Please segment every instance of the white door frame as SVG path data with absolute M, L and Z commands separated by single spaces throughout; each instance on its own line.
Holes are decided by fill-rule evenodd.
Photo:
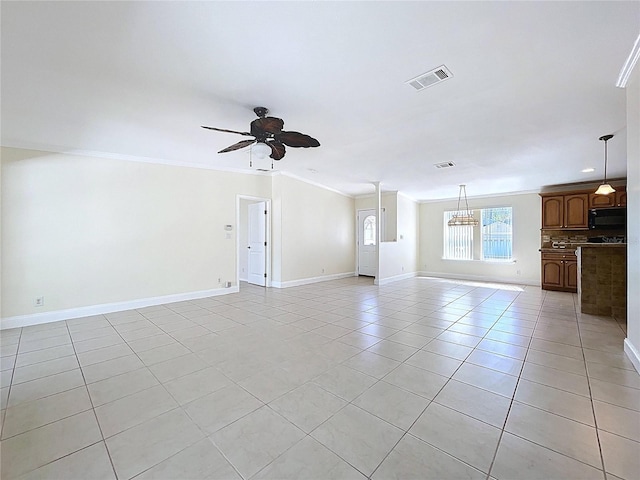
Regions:
M 239 231 L 240 228 L 245 228 L 248 226 L 240 226 L 240 200 L 246 200 L 258 202 L 265 202 L 267 212 L 265 221 L 266 229 L 266 234 L 265 236 L 267 244 L 266 252 L 266 272 L 267 276 L 266 280 L 265 287 L 271 287 L 272 282 L 271 255 L 272 248 L 271 227 L 271 199 L 267 198 L 244 195 L 236 195 L 236 273 L 236 277 L 238 284 L 238 288 L 240 285 L 240 255 L 246 254 L 246 246 L 243 248 L 239 243 L 240 238 Z
M 356 210 L 355 220 L 356 238 L 356 259 L 355 272 L 356 276 L 359 276 L 359 251 L 361 239 L 361 235 L 359 221 L 359 216 L 360 212 L 366 211 L 375 210 L 375 208 L 362 208 Z M 384 214 L 385 210 L 383 207 L 381 211 L 382 218 L 380 222 L 376 217 L 376 229 L 384 228 L 383 224 L 385 215 Z M 384 234 L 382 229 L 377 237 L 378 238 L 382 239 Z M 375 248 L 379 251 L 380 246 L 379 241 Z M 375 279 L 378 276 L 377 267 L 374 277 Z

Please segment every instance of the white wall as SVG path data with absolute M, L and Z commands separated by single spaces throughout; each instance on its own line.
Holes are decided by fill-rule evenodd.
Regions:
M 478 261 L 443 260 L 443 211 L 457 209 L 457 200 L 424 203 L 420 204 L 419 225 L 419 269 L 422 274 L 437 276 L 540 285 L 540 234 L 541 200 L 538 194 L 523 194 L 506 196 L 478 198 L 470 198 L 469 202 L 472 209 L 507 206 L 513 207 L 513 255 L 515 263 L 484 262 Z
M 223 282 L 230 281 L 237 285 L 236 268 L 235 228 L 230 239 L 225 238 L 224 224 L 235 224 L 236 194 L 271 197 L 271 179 L 267 176 L 243 174 L 6 148 L 2 152 L 2 314 L 2 318 L 220 288 Z M 45 306 L 35 308 L 34 301 L 37 296 L 45 296 Z
M 628 198 L 627 213 L 628 222 L 627 229 L 628 252 L 627 265 L 627 338 L 625 342 L 625 351 L 634 364 L 636 368 L 640 373 L 640 299 L 638 294 L 640 283 L 640 130 L 640 66 L 636 65 L 627 85 L 627 193 Z
M 380 261 L 377 279 L 378 284 L 383 284 L 388 281 L 406 276 L 414 276 L 418 269 L 418 203 L 400 194 L 393 198 L 397 203 L 397 241 L 380 243 Z
M 277 285 L 286 286 L 325 276 L 353 275 L 355 262 L 354 199 L 327 189 L 309 184 L 284 175 L 278 175 L 273 178 L 273 249 L 274 281 Z M 280 268 L 275 266 L 280 263 Z

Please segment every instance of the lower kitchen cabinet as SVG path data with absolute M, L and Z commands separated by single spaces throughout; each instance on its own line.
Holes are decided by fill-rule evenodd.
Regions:
M 576 293 L 578 281 L 578 270 L 577 259 L 574 250 L 560 253 L 542 253 L 542 289 L 564 291 Z

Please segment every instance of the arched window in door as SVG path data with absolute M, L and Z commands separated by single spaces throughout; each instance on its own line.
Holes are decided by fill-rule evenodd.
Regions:
M 363 225 L 363 243 L 365 246 L 376 245 L 376 219 L 375 215 L 370 215 L 365 217 Z

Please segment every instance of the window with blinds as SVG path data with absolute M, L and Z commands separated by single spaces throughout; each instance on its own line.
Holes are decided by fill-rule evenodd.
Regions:
M 483 260 L 512 260 L 512 207 L 500 207 L 498 208 L 483 209 L 481 217 L 482 255 Z
M 454 260 L 473 260 L 473 226 L 461 226 L 449 227 L 448 222 L 457 211 L 444 211 L 444 251 L 443 258 Z
M 457 211 L 444 211 L 444 217 L 443 237 L 444 243 L 443 258 L 453 260 L 512 261 L 513 255 L 512 207 L 498 207 L 479 210 L 481 221 L 479 226 L 459 226 L 449 227 L 447 223 Z M 474 236 L 479 239 L 480 245 L 474 253 Z

